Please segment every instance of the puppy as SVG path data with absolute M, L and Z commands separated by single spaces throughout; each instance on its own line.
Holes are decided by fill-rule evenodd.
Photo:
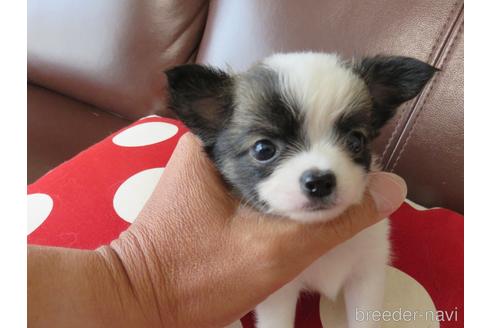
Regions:
M 203 141 L 205 149 L 233 191 L 247 204 L 261 211 L 305 223 L 329 220 L 340 214 L 349 206 L 361 201 L 366 186 L 368 173 L 376 169 L 371 151 L 371 141 L 378 135 L 381 128 L 394 114 L 399 105 L 415 97 L 432 77 L 437 69 L 412 57 L 378 56 L 360 60 L 344 61 L 334 54 L 305 52 L 272 55 L 243 73 L 235 74 L 200 65 L 185 65 L 176 67 L 166 72 L 170 91 L 170 106 L 177 116 Z M 289 328 L 294 326 L 296 303 L 301 290 L 314 290 L 333 300 L 342 291 L 345 298 L 348 328 L 377 327 L 377 322 L 355 320 L 356 311 L 373 311 L 381 308 L 384 293 L 385 267 L 389 260 L 390 250 L 388 221 L 384 220 L 360 233 L 322 256 L 295 279 L 271 295 L 256 308 L 257 328 Z

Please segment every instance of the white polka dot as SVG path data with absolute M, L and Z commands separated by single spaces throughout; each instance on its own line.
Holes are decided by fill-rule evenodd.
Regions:
M 136 218 L 155 188 L 156 185 L 163 172 L 164 168 L 154 168 L 145 170 L 133 175 L 120 185 L 115 194 L 113 200 L 113 206 L 117 214 L 126 221 L 132 223 Z
M 27 219 L 28 234 L 32 233 L 36 229 L 44 222 L 51 212 L 53 205 L 53 200 L 49 195 L 41 193 L 35 193 L 27 196 L 27 203 L 28 221 Z
M 112 140 L 114 144 L 125 147 L 136 147 L 150 145 L 164 141 L 174 136 L 178 131 L 178 127 L 172 124 L 164 122 L 145 122 L 147 123 L 142 123 L 129 128 L 114 136 Z
M 410 276 L 403 272 L 395 268 L 387 266 L 387 278 L 385 288 L 385 296 L 383 310 L 393 314 L 395 320 L 386 321 L 380 320 L 381 328 L 406 328 L 415 327 L 438 328 L 439 322 L 430 318 L 430 313 L 436 313 L 436 308 L 430 296 L 423 286 Z M 322 324 L 324 328 L 338 328 L 347 327 L 345 310 L 343 296 L 341 296 L 334 302 L 324 297 L 321 297 L 320 304 L 320 316 Z M 417 314 L 412 320 L 404 320 L 398 318 L 398 313 L 402 313 L 407 310 Z M 426 313 L 428 317 L 426 320 Z
M 224 328 L 241 328 L 243 327 L 240 321 L 241 320 L 238 320 L 227 326 Z

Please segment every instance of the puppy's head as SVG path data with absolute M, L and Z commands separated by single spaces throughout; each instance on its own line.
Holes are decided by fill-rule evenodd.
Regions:
M 197 65 L 183 65 L 167 71 L 171 107 L 177 115 L 204 143 L 206 151 L 214 161 L 226 180 L 245 202 L 263 211 L 281 215 L 305 222 L 324 220 L 335 217 L 349 206 L 361 200 L 372 161 L 370 143 L 377 136 L 380 129 L 394 114 L 400 104 L 416 96 L 436 71 L 432 66 L 412 58 L 378 56 L 355 62 L 343 62 L 336 55 L 316 53 L 293 53 L 273 55 L 243 73 L 233 75 L 213 68 Z

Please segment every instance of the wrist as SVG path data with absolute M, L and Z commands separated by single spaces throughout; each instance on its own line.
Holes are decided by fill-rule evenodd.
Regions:
M 97 258 L 98 267 L 105 278 L 105 286 L 95 287 L 93 292 L 95 299 L 106 299 L 112 303 L 111 306 L 104 315 L 109 319 L 108 321 L 113 325 L 121 327 L 136 327 L 142 325 L 145 317 L 137 298 L 134 293 L 131 282 L 127 275 L 126 270 L 115 252 L 108 246 L 102 246 L 94 252 Z
M 137 238 L 134 233 L 127 231 L 109 245 L 101 247 L 96 251 L 107 271 L 111 274 L 113 289 L 120 301 L 119 315 L 123 317 L 131 317 L 133 322 L 125 322 L 125 327 L 162 327 L 165 322 L 167 327 L 172 321 L 172 313 L 169 309 L 172 302 L 167 302 L 171 295 L 166 286 L 165 278 L 168 273 L 164 272 L 162 264 L 158 258 L 154 258 L 154 248 L 148 238 Z M 141 239 L 146 240 L 141 243 Z
M 102 327 L 112 326 L 125 327 L 137 327 L 131 323 L 138 322 L 138 312 L 131 309 L 135 308 L 132 299 L 125 294 L 126 285 L 117 273 L 119 271 L 110 268 L 107 261 L 96 251 L 83 250 L 52 247 L 28 246 L 28 322 L 31 327 L 83 327 L 87 326 Z

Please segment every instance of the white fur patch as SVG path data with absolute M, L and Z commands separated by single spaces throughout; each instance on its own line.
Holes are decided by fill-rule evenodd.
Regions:
M 283 163 L 266 179 L 258 185 L 258 192 L 261 199 L 267 202 L 273 212 L 304 222 L 311 222 L 330 219 L 341 213 L 349 206 L 360 201 L 365 188 L 366 176 L 364 169 L 358 165 L 354 164 L 349 156 L 338 146 L 327 143 L 319 143 L 312 146 L 310 150 L 294 155 Z M 334 205 L 331 209 L 316 212 L 309 212 L 303 211 L 303 207 L 308 205 L 309 200 L 301 190 L 300 177 L 306 170 L 317 169 L 321 171 L 330 170 L 335 174 L 336 182 Z
M 297 53 L 276 54 L 265 59 L 264 64 L 278 73 L 280 78 L 281 88 L 284 92 L 283 96 L 288 99 L 293 97 L 293 102 L 300 105 L 300 110 L 305 113 L 305 124 L 308 137 L 314 142 L 326 136 L 329 127 L 333 125 L 334 120 L 344 111 L 350 111 L 355 103 L 369 99 L 367 88 L 363 80 L 344 64 L 336 54 L 331 54 L 308 52 L 301 52 Z

